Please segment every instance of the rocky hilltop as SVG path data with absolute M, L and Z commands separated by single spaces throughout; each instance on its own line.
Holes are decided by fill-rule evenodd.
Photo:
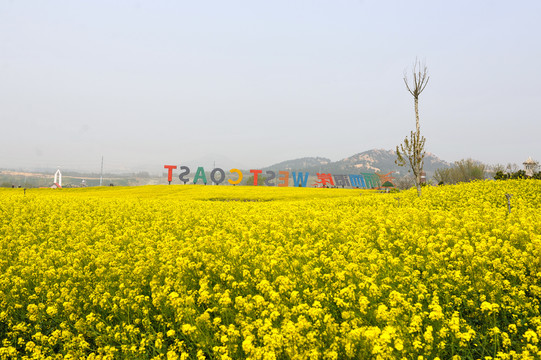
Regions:
M 265 168 L 267 170 L 285 170 L 308 171 L 314 173 L 318 172 L 347 173 L 353 174 L 363 172 L 373 172 L 386 173 L 392 171 L 398 174 L 407 174 L 407 167 L 400 167 L 395 164 L 396 154 L 394 150 L 376 149 L 371 149 L 334 162 L 329 159 L 322 157 L 308 157 L 297 159 L 284 161 Z M 433 154 L 427 153 L 424 160 L 424 169 L 430 177 L 436 169 L 450 167 L 449 163 L 440 159 Z

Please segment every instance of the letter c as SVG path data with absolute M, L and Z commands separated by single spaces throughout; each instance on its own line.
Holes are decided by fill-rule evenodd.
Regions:
M 233 185 L 239 184 L 242 181 L 243 177 L 242 172 L 240 170 L 236 169 L 232 169 L 231 168 L 230 173 L 237 173 L 238 175 L 238 179 L 236 181 L 232 181 L 232 179 L 228 179 L 228 182 Z

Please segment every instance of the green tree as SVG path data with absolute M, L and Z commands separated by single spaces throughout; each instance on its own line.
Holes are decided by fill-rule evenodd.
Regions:
M 254 185 L 254 175 L 250 175 L 252 176 L 247 177 L 244 183 L 245 185 L 252 186 Z M 263 186 L 265 181 L 268 178 L 260 175 L 262 174 L 259 174 L 258 178 L 258 182 L 257 186 Z
M 523 179 L 527 178 L 526 172 L 523 170 L 518 170 L 510 175 L 510 179 Z
M 503 171 L 499 170 L 500 171 L 497 171 L 494 177 L 495 180 L 508 180 L 510 178 L 509 174 Z

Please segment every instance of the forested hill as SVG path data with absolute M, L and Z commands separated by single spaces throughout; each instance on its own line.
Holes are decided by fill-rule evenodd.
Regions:
M 314 173 L 319 172 L 344 173 L 374 172 L 385 173 L 392 171 L 402 174 L 407 174 L 407 168 L 403 167 L 399 167 L 395 164 L 396 154 L 394 150 L 372 149 L 351 156 L 338 161 L 333 162 L 329 159 L 322 157 L 308 157 L 297 159 L 284 161 L 265 168 L 265 170 L 289 170 L 306 171 Z M 424 169 L 430 177 L 436 169 L 441 168 L 450 167 L 449 163 L 440 159 L 431 153 L 427 153 L 424 160 Z

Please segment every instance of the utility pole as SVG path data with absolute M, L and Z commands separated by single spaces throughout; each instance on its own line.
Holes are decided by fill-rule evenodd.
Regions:
M 103 180 L 103 157 L 102 155 L 101 163 L 101 167 L 100 182 L 99 186 L 102 186 Z

